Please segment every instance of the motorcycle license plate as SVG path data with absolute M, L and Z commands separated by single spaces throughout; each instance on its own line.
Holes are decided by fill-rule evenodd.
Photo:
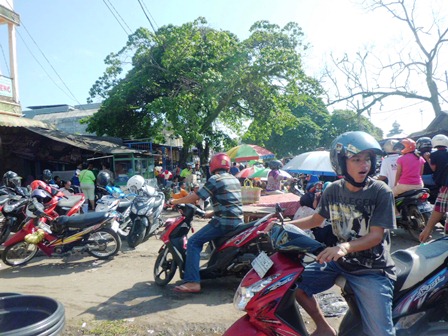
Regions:
M 112 230 L 115 230 L 113 231 L 117 232 L 119 228 L 119 223 L 115 220 L 114 219 L 111 226 Z
M 432 212 L 433 208 L 429 203 L 426 203 L 419 205 L 418 208 L 421 213 L 430 212 Z
M 263 278 L 268 271 L 272 266 L 273 262 L 267 255 L 263 250 L 252 262 L 251 264 L 253 268 L 256 272 L 260 278 Z

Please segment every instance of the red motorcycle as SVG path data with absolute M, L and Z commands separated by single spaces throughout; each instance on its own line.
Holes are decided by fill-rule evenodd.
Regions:
M 295 298 L 296 284 L 300 281 L 304 266 L 304 256 L 315 256 L 326 247 L 310 238 L 302 231 L 294 226 L 293 241 L 290 233 L 280 228 L 271 238 L 276 252 L 270 256 L 262 255 L 254 261 L 254 268 L 245 275 L 234 297 L 234 307 L 247 313 L 233 324 L 224 334 L 224 336 L 269 335 L 309 335 Z M 448 328 L 448 296 L 448 270 L 446 266 L 448 255 L 448 236 L 423 244 L 391 253 L 397 268 L 397 280 L 395 284 L 392 310 L 392 314 L 397 336 L 414 335 L 446 335 Z M 348 305 L 348 309 L 343 318 L 339 327 L 338 334 L 344 336 L 363 335 L 361 317 L 353 291 L 342 276 L 337 279 L 336 284 L 340 287 Z
M 99 259 L 107 259 L 117 254 L 121 248 L 121 240 L 117 232 L 119 226 L 114 214 L 107 212 L 94 212 L 77 216 L 55 215 L 54 208 L 58 203 L 54 201 L 59 197 L 50 195 L 44 190 L 38 189 L 33 191 L 26 207 L 26 213 L 28 220 L 21 230 L 15 234 L 3 244 L 5 248 L 2 254 L 2 261 L 9 266 L 19 266 L 28 262 L 41 250 L 48 256 L 55 254 L 62 256 L 74 252 L 80 253 L 85 252 Z M 46 207 L 44 205 L 52 204 Z
M 282 218 L 282 209 L 277 205 L 275 213 L 269 214 L 264 217 L 252 222 L 238 226 L 232 231 L 221 237 L 209 242 L 210 255 L 207 264 L 200 269 L 200 273 L 201 279 L 211 279 L 230 275 L 243 276 L 251 267 L 251 263 L 261 251 L 265 251 L 270 254 L 272 251 L 272 246 L 266 236 L 262 233 L 268 225 L 278 217 Z M 204 211 L 190 203 L 185 205 L 179 205 L 180 217 L 168 219 L 165 224 L 165 230 L 161 235 L 161 239 L 164 244 L 159 251 L 154 268 L 154 275 L 155 283 L 161 286 L 167 285 L 173 278 L 178 268 L 182 280 L 184 276 L 184 267 L 186 255 L 187 235 L 190 230 L 194 232 L 191 223 L 194 215 L 204 216 Z

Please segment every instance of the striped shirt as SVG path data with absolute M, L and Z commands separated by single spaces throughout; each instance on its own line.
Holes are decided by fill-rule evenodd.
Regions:
M 209 179 L 201 189 L 197 191 L 197 194 L 201 199 L 205 200 L 210 197 L 213 207 L 214 213 L 214 217 L 221 226 L 228 226 L 235 227 L 243 223 L 242 217 L 243 213 L 241 195 L 241 185 L 237 178 L 230 174 L 224 171 L 213 175 Z

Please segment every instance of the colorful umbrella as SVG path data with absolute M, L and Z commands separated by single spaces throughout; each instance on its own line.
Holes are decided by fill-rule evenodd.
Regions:
M 236 174 L 235 177 L 240 178 L 247 178 L 251 175 L 258 171 L 263 169 L 263 168 L 256 166 L 251 167 L 245 168 Z
M 263 169 L 258 171 L 257 171 L 248 177 L 251 178 L 266 178 L 271 170 L 272 169 L 266 168 Z M 292 176 L 287 172 L 283 170 L 279 170 L 281 176 L 285 177 L 286 178 L 292 178 Z
M 231 148 L 227 153 L 232 161 L 240 162 L 253 160 L 274 158 L 275 154 L 266 149 L 256 145 L 244 144 Z
M 300 173 L 316 175 L 336 176 L 331 164 L 329 152 L 327 151 L 313 151 L 300 154 L 301 155 L 296 156 L 283 167 L 283 169 L 291 173 Z

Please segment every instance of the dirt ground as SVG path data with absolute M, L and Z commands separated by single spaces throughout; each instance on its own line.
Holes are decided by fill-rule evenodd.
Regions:
M 231 278 L 202 281 L 203 291 L 199 294 L 178 294 L 172 291 L 174 285 L 180 281 L 177 276 L 166 288 L 157 287 L 153 280 L 153 265 L 162 242 L 153 237 L 135 249 L 129 249 L 124 241 L 122 251 L 114 259 L 107 261 L 100 261 L 86 255 L 73 255 L 65 259 L 56 258 L 38 257 L 23 267 L 12 268 L 5 265 L 0 261 L 0 292 L 10 292 L 48 296 L 60 301 L 65 306 L 66 324 L 64 335 L 221 335 L 236 320 L 244 314 L 234 308 L 232 302 L 234 293 L 239 283 L 239 279 Z M 398 229 L 393 232 L 393 250 L 417 244 L 411 240 L 407 232 Z M 336 327 L 340 323 L 340 317 L 332 317 L 329 322 Z M 196 220 L 194 225 L 196 229 L 205 224 L 206 220 Z M 311 331 L 314 327 L 307 317 L 306 321 Z M 338 294 L 336 287 L 329 292 Z M 168 211 L 165 216 L 173 216 Z

